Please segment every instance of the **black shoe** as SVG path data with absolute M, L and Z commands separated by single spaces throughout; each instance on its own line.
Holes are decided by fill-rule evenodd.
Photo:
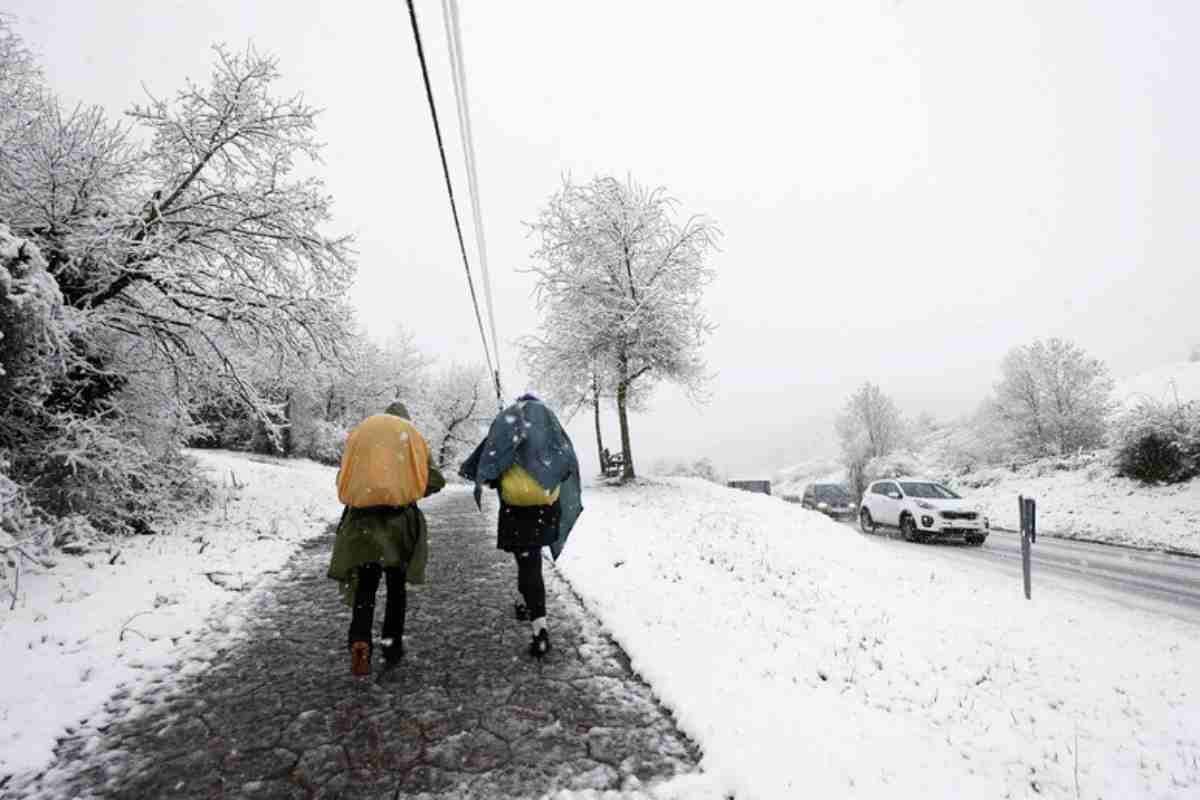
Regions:
M 391 640 L 392 644 L 384 644 L 381 648 L 385 668 L 390 668 L 395 666 L 401 662 L 404 654 L 403 642 L 401 637 L 396 637 Z M 390 640 L 385 639 L 385 642 Z
M 529 652 L 531 656 L 540 660 L 548 654 L 551 648 L 547 629 L 543 629 L 533 636 L 529 648 Z
M 528 608 L 524 603 L 519 602 L 514 604 L 515 616 L 518 621 L 530 621 L 530 616 Z

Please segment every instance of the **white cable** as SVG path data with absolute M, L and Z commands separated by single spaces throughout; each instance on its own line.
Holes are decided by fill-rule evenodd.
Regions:
M 479 261 L 492 340 L 492 349 L 496 359 L 497 383 L 500 366 L 499 345 L 483 223 L 467 89 L 465 68 L 463 62 L 461 36 L 457 0 L 443 0 L 443 13 L 451 62 L 451 69 L 458 116 L 460 136 L 465 157 L 470 196 L 475 228 Z

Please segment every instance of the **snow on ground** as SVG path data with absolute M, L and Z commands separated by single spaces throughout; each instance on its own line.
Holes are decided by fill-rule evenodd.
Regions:
M 634 664 L 705 752 L 703 766 L 719 789 L 745 799 L 790 797 L 1198 797 L 1200 790 L 1200 628 L 1046 586 L 1025 602 L 1017 582 L 982 565 L 931 563 L 922 547 L 898 547 L 773 498 L 736 492 L 696 480 L 671 479 L 585 492 L 586 510 L 558 567 L 629 653 Z
M 1047 459 L 1013 469 L 1003 467 L 981 470 L 947 482 L 957 491 L 981 505 L 994 525 L 1018 530 L 1018 495 L 1036 498 L 1039 532 L 1070 538 L 1079 538 L 1148 548 L 1200 554 L 1200 479 L 1177 485 L 1150 486 L 1112 474 L 1107 450 L 1087 458 L 1067 460 Z
M 239 603 L 258 582 L 283 565 L 299 541 L 320 533 L 333 519 L 330 515 L 337 509 L 333 469 L 305 461 L 285 461 L 238 454 L 199 451 L 194 453 L 218 487 L 215 508 L 170 532 L 115 541 L 111 552 L 61 558 L 55 567 L 43 571 L 23 570 L 16 608 L 10 612 L 7 600 L 0 611 L 0 652 L 6 653 L 0 676 L 0 774 L 35 769 L 50 760 L 57 736 L 96 712 L 115 690 L 181 661 L 203 625 L 217 625 L 235 636 L 241 622 Z M 189 661 L 187 669 L 201 668 L 203 661 Z

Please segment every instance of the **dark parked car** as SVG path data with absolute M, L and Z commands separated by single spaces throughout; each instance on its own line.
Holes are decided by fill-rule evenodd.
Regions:
M 802 506 L 824 513 L 835 519 L 850 518 L 855 517 L 856 511 L 850 493 L 846 488 L 838 484 L 820 483 L 807 485 L 802 500 Z

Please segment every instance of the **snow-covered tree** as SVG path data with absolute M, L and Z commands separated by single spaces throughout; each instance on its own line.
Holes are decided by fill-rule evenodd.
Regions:
M 604 448 L 600 414 L 602 403 L 613 396 L 613 379 L 602 356 L 589 353 L 590 343 L 579 344 L 574 327 L 575 316 L 564 308 L 549 308 L 543 317 L 541 333 L 523 338 L 520 347 L 531 387 L 566 419 L 573 417 L 579 410 L 586 407 L 592 410 L 600 470 L 604 470 L 603 454 Z
M 904 435 L 904 421 L 898 409 L 890 397 L 883 393 L 880 387 L 867 381 L 849 398 L 836 422 L 836 428 L 851 490 L 856 497 L 861 497 L 869 477 L 866 471 L 867 465 L 871 460 L 889 455 L 902 444 Z
M 3 303 L 20 312 L 0 317 L 0 354 L 8 375 L 0 384 L 1 447 L 13 481 L 28 488 L 34 504 L 60 517 L 83 513 L 107 531 L 140 530 L 188 478 L 186 463 L 173 449 L 194 431 L 191 413 L 207 394 L 234 397 L 272 432 L 283 427 L 280 399 L 260 390 L 260 366 L 327 361 L 346 341 L 353 318 L 343 298 L 353 270 L 348 240 L 323 235 L 331 202 L 317 179 L 295 177 L 300 161 L 316 159 L 315 112 L 298 98 L 276 98 L 271 91 L 278 76 L 274 61 L 251 51 L 236 55 L 220 48 L 209 85 L 189 84 L 171 100 L 154 100 L 132 111 L 129 125 L 112 124 L 98 107 L 65 108 L 41 87 L 30 60 L 4 19 L 0 24 L 0 221 L 9 240 L 22 243 L 3 265 Z
M 307 457 L 325 463 L 338 463 L 346 433 L 364 417 L 380 413 L 392 400 L 404 399 L 415 411 L 427 391 L 431 358 L 417 347 L 410 333 L 399 324 L 388 337 L 379 342 L 358 330 L 341 345 L 342 358 L 326 361 L 303 354 L 281 354 L 265 359 L 252 350 L 229 346 L 233 367 L 258 395 L 271 403 L 270 417 L 265 421 L 248 408 L 242 398 L 222 380 L 204 384 L 193 403 L 193 413 L 201 426 L 191 434 L 192 445 Z
M 997 464 L 1011 461 L 1016 452 L 1004 421 L 998 414 L 994 398 L 987 397 L 974 412 L 947 426 L 944 437 L 939 444 L 938 462 L 944 464 L 955 474 L 961 474 L 985 465 Z
M 552 196 L 531 228 L 540 240 L 531 271 L 537 276 L 537 301 L 544 318 L 528 359 L 534 363 L 547 360 L 535 352 L 539 348 L 556 348 L 574 353 L 569 373 L 576 375 L 575 384 L 585 388 L 593 376 L 610 379 L 620 425 L 625 480 L 636 476 L 627 411 L 639 392 L 648 393 L 655 383 L 664 379 L 681 385 L 693 398 L 702 399 L 709 377 L 700 348 L 713 328 L 701 306 L 703 291 L 714 275 L 707 262 L 720 233 L 713 222 L 700 215 L 676 222 L 677 202 L 661 188 L 648 189 L 632 181 L 601 176 L 583 185 L 568 181 Z
M 32 115 L 44 90 L 42 73 L 35 59 L 19 36 L 12 29 L 12 15 L 0 11 L 0 165 L 9 157 L 8 144 L 10 139 Z
M 279 74 L 274 61 L 251 51 L 237 55 L 220 48 L 210 86 L 189 85 L 172 100 L 153 100 L 129 113 L 150 141 L 142 148 L 125 127 L 109 124 L 97 107 L 64 112 L 51 97 L 19 145 L 20 156 L 0 173 L 0 214 L 22 233 L 37 240 L 69 306 L 86 313 L 90 326 L 149 341 L 165 367 L 189 376 L 202 367 L 220 372 L 253 406 L 262 405 L 235 368 L 227 344 L 251 345 L 263 357 L 283 351 L 330 355 L 345 335 L 349 316 L 341 300 L 352 273 L 347 239 L 326 237 L 319 231 L 329 218 L 330 201 L 318 179 L 292 177 L 297 161 L 319 157 L 314 131 L 315 111 L 297 98 L 278 99 L 270 91 Z
M 479 441 L 482 427 L 487 425 L 495 414 L 496 408 L 486 369 L 480 365 L 466 365 L 451 364 L 438 369 L 431 377 L 412 410 L 420 428 L 429 444 L 431 456 L 438 467 L 453 473 L 461 461 Z
M 1007 353 L 1001 365 L 1002 377 L 995 390 L 996 411 L 1005 422 L 1017 447 L 1026 455 L 1035 456 L 1101 447 L 1105 440 L 1107 420 L 1112 410 L 1113 382 L 1104 363 L 1090 356 L 1075 344 L 1058 338 L 1051 338 L 1016 347 Z

